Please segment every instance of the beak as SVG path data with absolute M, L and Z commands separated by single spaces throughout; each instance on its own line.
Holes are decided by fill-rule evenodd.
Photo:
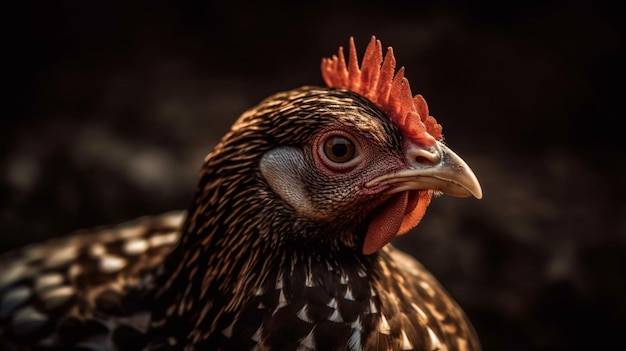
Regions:
M 473 196 L 478 199 L 482 199 L 482 189 L 474 173 L 461 158 L 441 142 L 437 142 L 428 149 L 411 144 L 406 152 L 406 156 L 410 167 L 393 173 L 380 176 L 367 183 L 367 187 L 383 186 L 387 185 L 391 187 L 387 193 L 390 194 L 413 190 L 420 190 L 431 189 L 456 197 L 466 197 Z

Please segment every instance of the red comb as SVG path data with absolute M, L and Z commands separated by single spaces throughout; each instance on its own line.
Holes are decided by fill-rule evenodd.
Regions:
M 428 144 L 434 143 L 433 139 L 442 140 L 442 127 L 436 121 L 434 117 L 429 116 L 426 102 L 421 95 L 412 96 L 408 80 L 404 76 L 404 66 L 394 73 L 396 61 L 393 53 L 393 49 L 389 47 L 383 61 L 381 42 L 373 36 L 365 51 L 361 68 L 359 68 L 354 39 L 350 38 L 349 58 L 347 66 L 343 52 L 343 47 L 339 48 L 338 55 L 322 59 L 321 69 L 324 80 L 329 87 L 350 90 L 367 98 L 386 113 L 393 122 L 411 139 Z

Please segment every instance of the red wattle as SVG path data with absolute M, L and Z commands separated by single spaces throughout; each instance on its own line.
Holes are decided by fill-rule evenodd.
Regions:
M 408 200 L 408 192 L 404 192 L 395 196 L 385 205 L 381 212 L 377 213 L 371 221 L 366 234 L 363 246 L 363 253 L 366 255 L 372 254 L 382 248 L 394 238 L 400 229 L 407 208 Z
M 395 237 L 406 233 L 420 222 L 431 200 L 432 191 L 406 191 L 395 196 L 385 204 L 383 206 L 382 210 L 373 217 L 369 225 L 365 238 L 363 246 L 363 254 L 368 255 L 372 254 L 379 250 L 386 245 Z
M 417 226 L 423 217 L 430 202 L 432 197 L 432 191 L 411 191 L 409 198 L 409 204 L 407 208 L 407 212 L 404 217 L 397 235 L 403 235 L 412 229 Z

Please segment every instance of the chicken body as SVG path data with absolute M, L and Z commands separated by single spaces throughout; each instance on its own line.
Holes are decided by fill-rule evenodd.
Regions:
M 418 262 L 387 244 L 415 209 L 426 208 L 434 191 L 460 196 L 481 195 L 474 177 L 462 160 L 441 143 L 410 137 L 370 100 L 347 89 L 304 87 L 269 97 L 243 115 L 205 160 L 194 199 L 186 213 L 172 213 L 83 233 L 5 254 L 0 271 L 0 344 L 4 349 L 159 350 L 480 350 L 476 335 L 459 306 Z

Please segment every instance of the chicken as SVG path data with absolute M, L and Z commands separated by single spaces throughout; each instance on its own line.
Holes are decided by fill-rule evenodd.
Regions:
M 389 48 L 383 60 L 381 43 L 372 36 L 360 68 L 352 38 L 347 65 L 341 47 L 337 56 L 322 61 L 322 75 L 328 87 L 306 86 L 271 96 L 243 114 L 204 161 L 194 199 L 186 212 L 174 212 L 74 234 L 7 253 L 0 260 L 0 344 L 3 350 L 62 349 L 106 350 L 480 350 L 479 340 L 462 310 L 420 263 L 388 244 L 395 237 L 406 233 L 420 222 L 432 197 L 438 194 L 482 198 L 481 186 L 467 164 L 442 142 L 441 127 L 430 114 L 422 96 L 413 97 L 402 67 L 396 74 L 393 50 Z

